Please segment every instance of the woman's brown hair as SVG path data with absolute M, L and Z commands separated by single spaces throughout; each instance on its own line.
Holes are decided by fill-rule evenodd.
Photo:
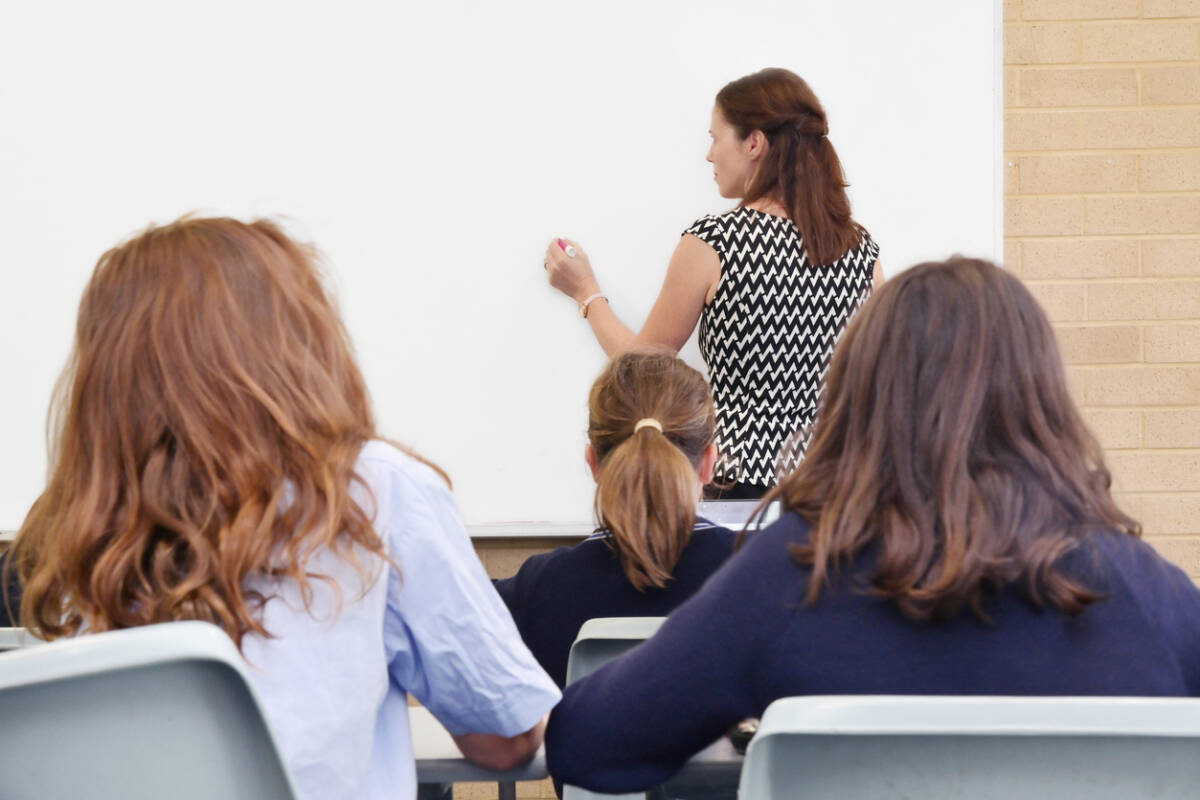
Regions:
M 865 232 L 852 218 L 841 162 L 828 138 L 829 127 L 824 110 L 813 91 L 802 78 L 785 69 L 768 68 L 733 81 L 722 88 L 715 99 L 721 113 L 743 139 L 758 129 L 769 140 L 769 149 L 746 190 L 743 204 L 767 197 L 778 199 L 800 231 L 811 262 L 817 266 L 831 263 L 860 243 Z
M 595 382 L 589 396 L 589 439 L 598 463 L 595 511 L 601 525 L 611 533 L 611 540 L 628 579 L 639 590 L 665 587 L 692 533 L 701 486 L 697 470 L 706 448 L 714 441 L 715 413 L 708 384 L 700 373 L 666 351 L 631 351 L 616 356 Z M 647 424 L 635 431 L 639 420 L 656 419 L 662 430 Z
M 247 633 L 267 635 L 257 613 L 267 598 L 245 588 L 247 577 L 258 574 L 292 578 L 311 599 L 307 559 L 317 549 L 330 546 L 352 560 L 368 578 L 362 555 L 384 553 L 367 513 L 350 497 L 359 450 L 376 435 L 367 390 L 336 307 L 323 286 L 315 251 L 292 241 L 272 222 L 185 218 L 169 225 L 151 228 L 101 256 L 80 304 L 73 356 L 58 385 L 50 417 L 51 461 L 48 483 L 19 530 L 12 557 L 25 586 L 20 618 L 29 629 L 45 638 L 177 620 L 204 620 L 222 627 L 239 645 Z
M 813 524 L 808 544 L 793 546 L 793 555 L 812 570 L 807 599 L 814 601 L 839 567 L 870 551 L 865 577 L 872 592 L 895 601 L 907 616 L 920 620 L 950 618 L 966 607 L 985 620 L 987 597 L 1007 584 L 1016 584 L 1032 602 L 1076 614 L 1098 596 L 1060 569 L 1061 558 L 1077 548 L 1092 529 L 1108 528 L 1138 537 L 1141 527 L 1114 504 L 1102 452 L 1073 403 L 1052 329 L 1040 307 L 1021 282 L 986 261 L 956 258 L 915 266 L 884 283 L 849 326 L 834 354 L 822 403 L 804 462 L 771 493 Z

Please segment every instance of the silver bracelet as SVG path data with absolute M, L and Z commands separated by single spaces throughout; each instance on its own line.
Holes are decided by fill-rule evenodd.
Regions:
M 580 303 L 579 306 L 580 313 L 582 318 L 586 319 L 588 315 L 588 309 L 590 304 L 597 299 L 603 299 L 608 303 L 608 298 L 601 293 L 597 293 L 590 296 Z

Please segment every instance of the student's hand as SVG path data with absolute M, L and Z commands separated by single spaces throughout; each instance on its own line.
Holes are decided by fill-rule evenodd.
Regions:
M 470 733 L 452 737 L 467 760 L 484 768 L 496 771 L 505 771 L 519 767 L 531 759 L 542 743 L 547 718 L 543 717 L 533 728 L 526 732 L 512 737 L 505 737 L 494 734 Z
M 591 295 L 600 293 L 599 287 L 591 267 L 589 258 L 577 242 L 565 239 L 556 239 L 551 241 L 547 248 L 544 264 L 551 286 L 580 303 Z M 561 244 L 574 248 L 575 256 L 569 256 Z

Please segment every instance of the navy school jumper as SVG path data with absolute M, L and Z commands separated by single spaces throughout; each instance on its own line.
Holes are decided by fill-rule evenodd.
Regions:
M 1139 539 L 1109 531 L 1095 531 L 1059 566 L 1106 597 L 1075 617 L 1033 605 L 1011 586 L 990 601 L 991 625 L 966 612 L 947 622 L 919 623 L 902 616 L 894 603 L 863 593 L 849 577 L 870 561 L 866 555 L 824 590 L 815 605 L 804 605 L 810 569 L 794 562 L 787 545 L 808 540 L 809 524 L 793 513 L 786 513 L 773 525 L 756 534 L 695 596 L 672 614 L 656 636 L 569 688 L 551 716 L 545 740 L 549 771 L 556 779 L 596 791 L 615 793 L 638 791 L 664 782 L 691 756 L 745 717 L 759 717 L 773 700 L 787 696 L 819 694 L 911 694 L 1200 696 L 1200 591 L 1184 573 Z
M 569 650 L 584 622 L 597 617 L 665 616 L 692 596 L 731 555 L 738 534 L 703 519 L 697 519 L 692 536 L 674 569 L 672 578 L 663 589 L 650 587 L 640 592 L 627 579 L 606 533 L 601 531 L 573 547 L 563 547 L 527 559 L 515 576 L 493 582 L 511 612 L 524 641 L 543 668 L 561 688 L 565 683 Z

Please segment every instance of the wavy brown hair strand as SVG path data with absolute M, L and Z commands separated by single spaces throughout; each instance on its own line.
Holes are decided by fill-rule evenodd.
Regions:
M 695 520 L 695 506 L 701 490 L 697 469 L 704 452 L 715 436 L 715 413 L 709 389 L 702 375 L 667 351 L 630 351 L 615 357 L 594 384 L 589 397 L 589 439 L 599 465 L 595 509 L 600 524 L 611 532 L 611 541 L 628 579 L 639 590 L 665 587 L 680 556 L 690 540 Z M 662 433 L 649 425 L 635 431 L 638 421 L 650 417 L 662 424 Z
M 833 356 L 823 401 L 804 463 L 771 493 L 814 525 L 808 544 L 792 548 L 796 558 L 813 569 L 807 599 L 814 602 L 837 570 L 865 551 L 873 550 L 867 580 L 871 591 L 895 601 L 905 614 L 918 620 L 950 618 L 966 607 L 986 620 L 986 598 L 1006 584 L 1017 583 L 1032 602 L 1077 614 L 1099 596 L 1060 570 L 1059 562 L 1094 529 L 1107 528 L 1137 536 L 1141 527 L 1116 506 L 1102 452 L 1072 401 L 1052 329 L 1040 307 L 1020 282 L 988 262 L 955 257 L 947 262 L 920 264 L 887 281 L 851 323 Z
M 742 204 L 765 198 L 775 198 L 782 204 L 801 233 L 811 262 L 816 266 L 829 264 L 859 244 L 866 231 L 853 220 L 841 161 L 828 137 L 829 127 L 825 112 L 814 92 L 802 78 L 785 69 L 768 68 L 731 82 L 721 89 L 716 98 L 717 107 L 743 140 L 755 130 L 763 131 L 769 142 L 768 151 L 747 188 Z
M 370 579 L 362 555 L 384 551 L 367 511 L 350 496 L 359 450 L 376 434 L 367 391 L 336 307 L 323 287 L 315 251 L 291 241 L 273 222 L 185 218 L 175 223 L 150 229 L 102 256 L 81 301 L 73 356 L 59 384 L 51 414 L 51 462 L 48 485 L 25 519 L 14 547 L 14 562 L 25 584 L 21 618 L 32 631 L 46 638 L 181 619 L 200 619 L 219 625 L 239 644 L 246 633 L 266 634 L 257 614 L 267 598 L 245 588 L 248 576 L 262 574 L 295 579 L 308 599 L 314 578 L 303 566 L 315 550 L 330 546 L 347 557 Z

